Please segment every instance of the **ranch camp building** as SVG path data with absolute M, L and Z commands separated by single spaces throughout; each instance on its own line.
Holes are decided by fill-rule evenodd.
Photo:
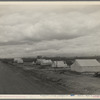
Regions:
M 55 61 L 52 63 L 52 67 L 67 67 L 69 66 L 65 63 L 63 62 L 65 61 Z
M 100 72 L 100 63 L 95 59 L 76 59 L 74 63 L 71 65 L 71 69 L 72 71 L 81 72 Z
M 17 63 L 21 63 L 19 64 L 23 63 L 23 59 L 21 58 L 14 58 L 14 62 Z

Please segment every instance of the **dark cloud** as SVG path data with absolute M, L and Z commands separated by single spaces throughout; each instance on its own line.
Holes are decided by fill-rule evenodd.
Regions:
M 99 12 L 100 6 L 98 5 L 89 5 L 80 5 L 82 6 L 76 5 L 56 5 L 58 6 L 52 5 L 46 6 L 41 5 L 37 6 L 19 6 L 15 5 L 17 6 L 0 6 L 0 49 L 2 57 L 6 56 L 10 57 L 11 56 L 23 56 L 43 54 L 44 55 L 60 55 L 80 53 L 81 55 L 82 51 L 84 53 L 94 52 L 94 55 L 100 48 L 99 44 L 100 28 L 100 17 L 100 10 Z M 95 48 L 97 49 L 95 51 L 94 47 Z

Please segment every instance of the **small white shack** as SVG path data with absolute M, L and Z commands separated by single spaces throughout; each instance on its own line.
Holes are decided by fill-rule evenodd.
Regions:
M 41 62 L 41 65 L 52 65 L 52 61 L 51 60 L 47 60 L 43 59 Z
M 36 62 L 36 64 L 41 65 L 42 60 L 45 60 L 43 59 L 37 59 Z
M 100 63 L 95 59 L 76 59 L 74 63 L 71 65 L 71 69 L 72 71 L 81 72 L 100 72 Z
M 67 67 L 69 66 L 65 63 L 63 62 L 65 61 L 55 61 L 52 63 L 52 67 Z
M 36 64 L 43 65 L 52 65 L 52 61 L 51 60 L 41 59 L 37 59 Z
M 17 63 L 23 64 L 21 63 L 23 63 L 23 59 L 21 58 L 14 58 L 14 62 Z
M 33 61 L 32 64 L 33 65 L 36 63 Z

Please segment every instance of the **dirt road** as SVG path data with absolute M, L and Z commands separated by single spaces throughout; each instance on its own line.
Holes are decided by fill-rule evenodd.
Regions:
M 23 74 L 16 71 L 12 70 L 14 68 L 10 68 L 9 65 L 5 64 L 1 62 L 0 63 L 0 94 L 67 94 L 66 89 L 64 89 L 55 85 L 50 84 L 42 81 L 33 76 L 31 78 L 29 77 L 24 76 Z

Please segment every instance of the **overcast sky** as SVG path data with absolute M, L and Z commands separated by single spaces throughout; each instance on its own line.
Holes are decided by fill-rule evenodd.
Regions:
M 0 57 L 5 57 L 32 56 L 40 55 L 51 56 L 76 56 L 81 55 L 79 56 L 88 55 L 100 55 L 100 6 L 94 5 L 67 5 L 22 5 L 0 5 Z

